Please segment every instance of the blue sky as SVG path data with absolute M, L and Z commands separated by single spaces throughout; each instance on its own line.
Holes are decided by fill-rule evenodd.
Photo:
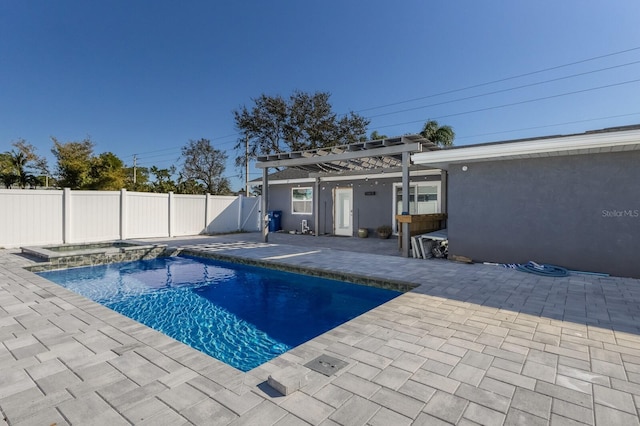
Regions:
M 294 91 L 329 91 L 335 113 L 354 111 L 371 118 L 369 129 L 391 136 L 418 132 L 428 118 L 455 127 L 458 145 L 554 134 L 563 134 L 640 122 L 640 80 L 640 46 L 640 2 L 634 0 L 601 1 L 597 0 L 482 1 L 470 0 L 336 1 L 310 2 L 289 0 L 224 2 L 202 1 L 26 1 L 8 0 L 0 2 L 0 151 L 10 150 L 12 141 L 22 137 L 38 148 L 38 153 L 51 159 L 51 136 L 67 142 L 91 136 L 97 153 L 112 151 L 131 166 L 134 153 L 142 166 L 179 164 L 179 149 L 190 139 L 206 138 L 230 156 L 225 175 L 232 177 L 234 190 L 242 187 L 232 163 L 237 136 L 231 112 L 262 94 L 288 96 Z

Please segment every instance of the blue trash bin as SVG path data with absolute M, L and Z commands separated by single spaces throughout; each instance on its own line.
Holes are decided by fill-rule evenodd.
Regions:
M 281 230 L 281 221 L 282 211 L 270 211 L 268 212 L 269 218 L 269 232 L 275 232 Z

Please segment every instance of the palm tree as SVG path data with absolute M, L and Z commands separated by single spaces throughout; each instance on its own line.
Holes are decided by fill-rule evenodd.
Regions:
M 16 184 L 23 189 L 27 187 L 36 188 L 40 183 L 37 178 L 32 173 L 33 170 L 41 171 L 45 176 L 49 176 L 46 159 L 35 154 L 35 147 L 28 143 L 22 138 L 11 144 L 17 149 L 0 153 L 0 179 L 6 188 L 10 188 L 12 184 Z
M 420 133 L 421 135 L 438 146 L 445 147 L 452 146 L 455 137 L 455 133 L 451 126 L 446 125 L 442 126 L 439 126 L 438 122 L 434 120 L 429 120 L 424 124 L 423 129 Z
M 30 186 L 34 177 L 27 172 L 26 168 L 28 164 L 28 157 L 23 152 L 19 151 L 12 150 L 10 154 L 10 161 L 13 168 L 16 179 L 16 183 L 23 189 L 28 186 Z
M 4 173 L 0 174 L 0 180 L 6 189 L 11 189 L 12 185 L 17 181 L 17 177 L 15 174 L 11 173 Z

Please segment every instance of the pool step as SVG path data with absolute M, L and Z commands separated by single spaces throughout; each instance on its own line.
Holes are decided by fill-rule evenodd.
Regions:
M 308 383 L 309 379 L 308 377 L 311 370 L 301 365 L 292 365 L 269 375 L 267 382 L 269 386 L 286 396 L 296 391 Z

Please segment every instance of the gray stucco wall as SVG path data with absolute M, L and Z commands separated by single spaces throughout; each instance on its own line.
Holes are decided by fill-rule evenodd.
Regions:
M 313 228 L 314 219 L 314 215 L 291 215 L 291 187 L 305 187 L 309 186 L 313 188 L 314 184 L 302 184 L 300 185 L 269 185 L 269 191 L 268 210 L 277 210 L 282 211 L 281 223 L 282 229 L 287 231 L 292 230 L 301 230 L 301 220 L 306 219 Z
M 466 172 L 462 171 L 461 165 L 449 167 L 448 209 L 449 253 L 466 256 L 478 261 L 505 263 L 523 263 L 530 260 L 554 264 L 581 271 L 603 272 L 618 276 L 640 277 L 640 175 L 640 151 L 633 152 L 580 155 L 531 159 L 470 163 Z
M 354 235 L 357 235 L 357 229 L 361 227 L 368 228 L 371 235 L 379 225 L 393 225 L 393 184 L 401 180 L 394 178 L 374 178 L 367 180 L 337 181 L 324 181 L 320 183 L 319 198 L 319 234 L 333 234 L 333 189 L 337 187 L 351 187 L 353 191 L 353 225 Z M 301 231 L 301 220 L 306 219 L 311 229 L 315 231 L 315 215 L 297 215 L 291 214 L 291 188 L 298 187 L 310 187 L 314 188 L 314 184 L 287 184 L 269 185 L 269 210 L 279 210 L 283 212 L 281 220 L 283 231 L 295 230 Z M 439 180 L 440 176 L 419 177 L 420 181 L 430 180 L 428 181 Z M 365 195 L 372 192 L 376 194 Z

